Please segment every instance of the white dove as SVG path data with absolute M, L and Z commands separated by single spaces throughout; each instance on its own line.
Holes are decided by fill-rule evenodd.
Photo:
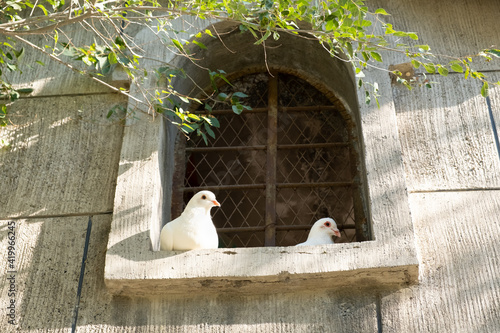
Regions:
M 339 237 L 342 237 L 336 223 L 332 218 L 322 218 L 315 222 L 311 229 L 307 239 L 305 242 L 297 244 L 296 246 L 311 245 L 333 244 L 332 235 Z
M 220 204 L 216 199 L 215 195 L 210 191 L 200 191 L 191 198 L 181 215 L 177 218 L 166 224 L 162 229 L 160 236 L 160 249 L 169 251 L 176 250 L 210 249 L 214 248 L 218 248 L 218 236 L 214 225 L 211 218 L 210 211 L 213 206 L 220 206 Z

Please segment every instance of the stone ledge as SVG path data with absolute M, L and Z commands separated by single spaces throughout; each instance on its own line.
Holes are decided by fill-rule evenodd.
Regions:
M 310 290 L 331 289 L 346 287 L 356 289 L 366 287 L 374 288 L 401 287 L 416 283 L 418 279 L 418 263 L 410 249 L 403 249 L 390 255 L 386 254 L 386 249 L 375 241 L 355 244 L 340 244 L 302 247 L 244 248 L 163 252 L 141 252 L 142 261 L 135 260 L 132 268 L 128 259 L 115 254 L 109 254 L 107 258 L 108 263 L 105 278 L 106 285 L 111 293 L 119 295 L 138 296 L 199 293 L 204 294 L 226 292 L 245 294 L 255 294 L 292 292 L 298 288 Z

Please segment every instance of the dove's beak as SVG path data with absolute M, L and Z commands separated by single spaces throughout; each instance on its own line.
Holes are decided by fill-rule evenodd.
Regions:
M 341 236 L 340 231 L 338 229 L 334 229 L 333 231 L 335 236 L 336 236 L 340 238 Z
M 213 202 L 214 206 L 216 206 L 220 207 L 221 206 L 219 202 L 216 200 L 211 201 Z

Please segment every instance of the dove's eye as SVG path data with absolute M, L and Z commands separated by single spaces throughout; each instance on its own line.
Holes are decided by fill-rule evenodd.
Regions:
M 203 195 L 202 198 L 204 200 L 207 198 L 206 195 Z
M 331 226 L 330 222 L 327 222 L 324 224 L 326 227 L 330 227 Z

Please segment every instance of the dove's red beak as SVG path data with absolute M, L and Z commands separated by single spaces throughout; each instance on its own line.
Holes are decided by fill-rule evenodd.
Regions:
M 214 205 L 220 207 L 221 206 L 219 202 L 216 200 L 214 200 L 212 201 Z
M 341 235 L 341 234 L 339 230 L 338 229 L 334 229 L 336 230 L 333 230 L 335 236 L 339 237 L 340 239 Z

